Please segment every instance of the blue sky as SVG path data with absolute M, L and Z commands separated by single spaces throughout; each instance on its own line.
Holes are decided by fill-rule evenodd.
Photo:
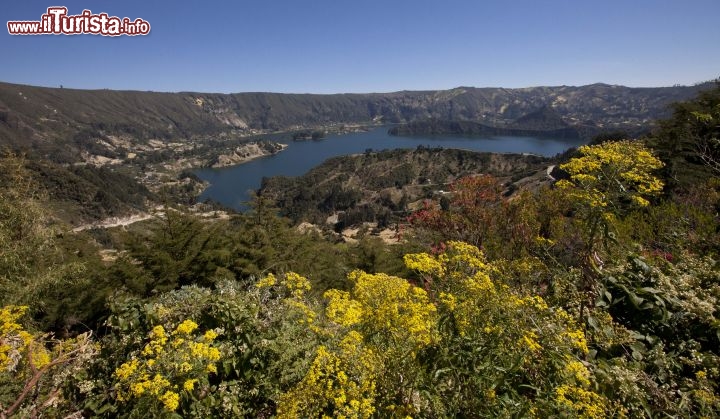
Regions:
M 601 82 L 634 86 L 659 86 L 690 84 L 720 77 L 720 0 L 515 0 L 378 1 L 374 0 L 201 1 L 106 0 L 60 1 L 6 1 L 0 12 L 0 20 L 38 20 L 49 6 L 67 6 L 71 15 L 86 9 L 119 17 L 141 18 L 153 25 L 149 36 L 111 38 L 91 35 L 69 36 L 10 36 L 5 28 L 0 35 L 0 81 L 48 86 L 166 91 L 234 92 L 255 91 L 326 93 L 445 89 L 460 86 L 524 87 L 543 85 L 580 85 Z

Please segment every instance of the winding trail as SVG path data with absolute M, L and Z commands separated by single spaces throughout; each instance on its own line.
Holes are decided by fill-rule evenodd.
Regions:
M 551 174 L 553 170 L 555 167 L 555 165 L 551 165 L 547 167 L 546 173 L 548 177 L 549 178 L 554 181 L 556 180 Z
M 142 213 L 124 217 L 111 217 L 104 220 L 78 226 L 72 229 L 73 232 L 78 232 L 89 229 L 96 228 L 109 228 L 121 226 L 126 226 L 152 218 L 155 215 L 146 213 Z

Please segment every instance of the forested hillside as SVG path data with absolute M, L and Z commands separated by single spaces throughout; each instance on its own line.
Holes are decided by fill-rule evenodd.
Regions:
M 294 177 L 274 177 L 266 179 L 258 192 L 259 196 L 269 200 L 280 209 L 280 213 L 297 223 L 303 221 L 324 225 L 329 217 L 337 216 L 336 229 L 365 222 L 378 223 L 381 228 L 405 219 L 413 208 L 422 205 L 423 200 L 448 193 L 452 184 L 460 178 L 480 173 L 493 175 L 503 182 L 509 193 L 517 188 L 516 181 L 535 175 L 546 180 L 545 170 L 554 160 L 532 155 L 508 154 L 497 154 L 453 149 L 431 148 L 421 146 L 413 150 L 402 149 L 376 152 L 368 149 L 363 155 L 345 156 L 330 159 L 302 176 Z
M 506 180 L 493 175 L 493 163 L 518 165 L 518 174 L 548 162 L 514 155 L 501 159 L 446 150 L 393 152 L 413 165 L 383 177 L 363 176 L 363 168 L 383 168 L 380 152 L 330 161 L 302 180 L 277 181 L 287 190 L 338 209 L 349 198 L 336 194 L 306 197 L 311 185 L 333 188 L 329 172 L 355 165 L 358 179 L 387 182 L 375 187 L 402 188 L 426 176 L 432 182 L 449 182 L 445 194 L 427 196 L 400 225 L 400 243 L 391 245 L 369 235 L 352 244 L 323 229 L 299 229 L 273 207 L 272 196 L 258 198 L 247 214 L 193 213 L 187 207 L 167 205 L 151 219 L 124 228 L 92 229 L 75 233 L 57 219 L 54 184 L 37 176 L 39 161 L 9 153 L 0 160 L 0 418 L 43 417 L 430 417 L 720 417 L 720 269 L 718 265 L 720 192 L 719 167 L 720 87 L 683 103 L 649 137 L 638 140 L 599 139 L 556 162 L 558 181 L 507 193 Z M 72 169 L 74 189 L 101 190 L 124 181 L 110 175 L 108 186 L 90 182 L 82 169 Z M 416 174 L 414 165 L 429 159 L 438 164 Z M 147 191 L 137 190 L 128 200 L 142 199 Z M 308 208 L 282 204 L 300 214 Z

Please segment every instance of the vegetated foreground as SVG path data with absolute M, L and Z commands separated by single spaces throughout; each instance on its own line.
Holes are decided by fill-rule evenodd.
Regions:
M 222 218 L 202 217 L 170 206 L 157 218 L 122 229 L 96 229 L 72 234 L 56 223 L 46 204 L 50 198 L 28 174 L 29 162 L 12 155 L 2 158 L 0 193 L 0 417 L 134 417 L 187 416 L 210 417 L 455 417 L 720 417 L 720 346 L 718 246 L 720 95 L 719 87 L 675 107 L 675 114 L 648 138 L 634 141 L 595 141 L 558 164 L 557 183 L 506 195 L 506 185 L 489 174 L 454 178 L 446 194 L 431 197 L 402 224 L 402 242 L 393 246 L 369 236 L 348 244 L 313 228 L 301 232 L 261 197 L 250 212 Z

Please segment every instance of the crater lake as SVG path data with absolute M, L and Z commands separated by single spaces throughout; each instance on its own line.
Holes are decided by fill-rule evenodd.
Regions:
M 376 151 L 391 149 L 412 149 L 419 146 L 463 149 L 477 151 L 503 153 L 527 153 L 551 157 L 569 148 L 584 144 L 584 140 L 505 136 L 484 137 L 451 135 L 431 136 L 393 136 L 388 133 L 388 126 L 373 128 L 369 131 L 344 134 L 331 134 L 321 140 L 291 141 L 280 141 L 289 144 L 286 149 L 274 155 L 264 157 L 230 167 L 197 169 L 193 172 L 200 178 L 210 184 L 198 198 L 198 201 L 212 200 L 239 211 L 247 209 L 246 203 L 251 199 L 251 192 L 260 188 L 263 177 L 282 176 L 299 176 L 331 157 L 362 153 L 369 149 Z M 275 141 L 269 135 L 268 140 Z

